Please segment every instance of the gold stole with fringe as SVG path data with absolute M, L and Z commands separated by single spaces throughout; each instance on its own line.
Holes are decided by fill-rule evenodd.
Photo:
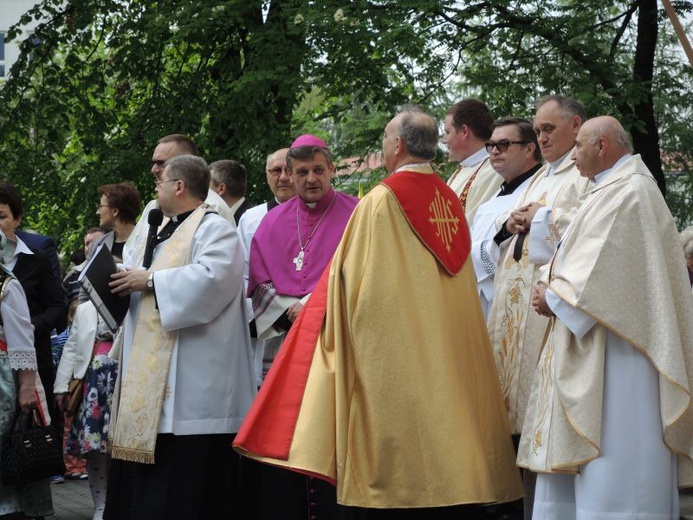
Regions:
M 121 380 L 120 396 L 115 424 L 113 428 L 112 458 L 142 463 L 155 463 L 154 454 L 171 358 L 178 335 L 177 331 L 167 332 L 163 330 L 159 312 L 156 308 L 156 300 L 153 291 L 143 292 L 135 328 L 127 374 Z M 177 228 L 169 239 L 162 244 L 150 270 L 154 271 L 185 266 L 189 261 L 193 237 L 209 207 L 203 203 Z M 141 264 L 144 249 L 143 245 L 139 250 L 137 266 Z

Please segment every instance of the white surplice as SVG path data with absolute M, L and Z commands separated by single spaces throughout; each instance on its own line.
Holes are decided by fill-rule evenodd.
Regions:
M 498 222 L 501 215 L 507 214 L 515 205 L 531 181 L 529 177 L 511 193 L 503 196 L 499 196 L 500 190 L 494 197 L 478 207 L 471 229 L 472 246 L 471 253 L 477 281 L 477 287 L 485 318 L 487 318 L 493 301 L 494 291 L 495 268 L 500 258 L 500 249 L 493 239 L 499 230 Z
M 190 263 L 182 267 L 158 270 L 154 274 L 156 298 L 164 331 L 178 330 L 178 339 L 175 345 L 170 365 L 159 432 L 181 435 L 233 433 L 238 430 L 255 395 L 256 389 L 243 291 L 243 252 L 237 232 L 226 220 L 214 213 L 208 213 L 193 236 Z M 124 336 L 121 378 L 127 373 L 133 335 L 138 315 L 141 293 L 134 293 L 131 297 L 130 308 L 124 322 Z M 154 251 L 154 259 L 161 248 L 160 244 Z

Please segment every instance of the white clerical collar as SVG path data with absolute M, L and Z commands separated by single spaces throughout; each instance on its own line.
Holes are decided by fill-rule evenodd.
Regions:
M 481 147 L 478 151 L 461 161 L 461 167 L 471 167 L 476 165 L 480 163 L 484 160 L 489 157 L 489 153 L 486 151 L 485 147 Z
M 232 214 L 236 214 L 235 213 L 244 202 L 245 201 L 245 197 L 242 197 L 231 206 L 230 207 L 230 211 Z
M 560 165 L 568 155 L 572 153 L 572 149 L 571 148 L 568 152 L 555 161 L 549 163 L 549 169 L 546 175 L 548 178 L 548 176 L 552 176 L 556 171 Z
M 632 157 L 632 154 L 628 153 L 623 156 L 610 168 L 596 175 L 594 179 L 595 184 L 599 184 L 603 179 L 616 169 L 622 164 Z

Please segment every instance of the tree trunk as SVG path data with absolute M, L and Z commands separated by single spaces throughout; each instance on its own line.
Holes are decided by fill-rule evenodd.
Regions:
M 660 151 L 658 127 L 655 119 L 652 86 L 653 73 L 658 32 L 657 11 L 657 0 L 639 0 L 639 6 L 636 49 L 633 70 L 633 78 L 635 82 L 642 82 L 643 94 L 633 105 L 635 119 L 640 123 L 630 128 L 635 152 L 641 154 L 643 160 L 655 178 L 662 193 L 666 193 L 665 181 L 662 166 Z

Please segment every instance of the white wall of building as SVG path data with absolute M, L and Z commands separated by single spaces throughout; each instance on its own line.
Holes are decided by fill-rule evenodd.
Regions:
M 2 35 L 0 41 L 3 45 L 3 49 L 0 49 L 0 72 L 4 71 L 4 75 L 0 73 L 0 79 L 6 78 L 9 74 L 10 69 L 19 56 L 19 47 L 18 43 L 31 35 L 36 24 L 33 20 L 30 24 L 24 27 L 22 34 L 17 40 L 9 43 L 5 41 L 5 36 L 10 27 L 11 27 L 19 21 L 22 15 L 38 3 L 37 0 L 0 0 L 0 35 Z M 1 59 L 4 55 L 4 60 Z

